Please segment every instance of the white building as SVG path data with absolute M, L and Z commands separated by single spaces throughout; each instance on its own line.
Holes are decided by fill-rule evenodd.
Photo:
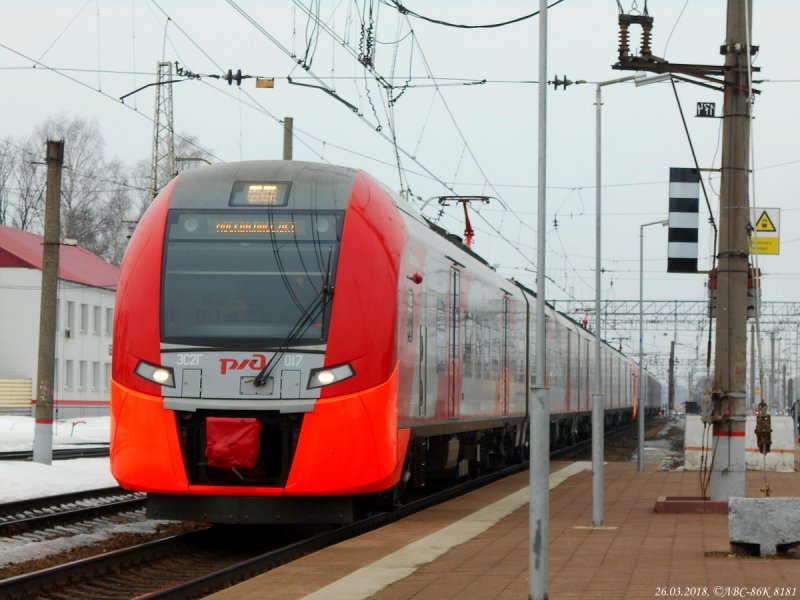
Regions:
M 117 268 L 82 248 L 60 245 L 54 392 L 55 418 L 102 415 L 109 413 L 113 314 L 119 272 Z M 42 236 L 0 225 L 0 412 L 33 415 L 36 400 L 43 243 Z

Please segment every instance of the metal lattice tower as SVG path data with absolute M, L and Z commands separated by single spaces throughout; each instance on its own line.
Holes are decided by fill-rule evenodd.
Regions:
M 155 198 L 161 188 L 176 174 L 175 164 L 173 115 L 172 62 L 159 62 L 158 65 L 155 104 L 152 154 L 151 165 L 151 189 L 152 197 Z

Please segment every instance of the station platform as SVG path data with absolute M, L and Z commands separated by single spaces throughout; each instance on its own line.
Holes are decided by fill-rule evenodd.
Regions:
M 730 556 L 727 514 L 664 514 L 653 511 L 659 496 L 701 496 L 698 472 L 658 470 L 658 464 L 647 464 L 644 472 L 638 473 L 635 462 L 606 463 L 604 470 L 604 526 L 592 528 L 592 479 L 590 463 L 552 462 L 551 467 L 549 599 L 743 598 L 800 598 L 800 560 L 797 553 L 768 558 Z M 262 600 L 355 600 L 369 598 L 375 600 L 519 600 L 528 598 L 528 475 L 527 471 L 359 537 L 315 553 L 213 595 L 210 599 Z M 766 478 L 774 496 L 800 497 L 800 473 L 770 473 L 746 472 L 746 496 L 761 497 Z

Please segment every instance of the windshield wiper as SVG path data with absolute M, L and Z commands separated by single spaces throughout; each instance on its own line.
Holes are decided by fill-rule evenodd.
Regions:
M 333 287 L 330 283 L 330 273 L 333 247 L 330 247 L 329 250 L 322 288 L 321 287 L 322 305 L 321 331 L 325 332 L 325 308 L 333 296 Z
M 325 332 L 325 316 L 326 308 L 333 295 L 333 287 L 330 283 L 330 272 L 333 248 L 330 248 L 322 287 L 312 302 L 304 311 L 295 323 L 287 336 L 264 367 L 253 380 L 254 386 L 261 387 L 265 385 L 279 360 L 296 340 L 305 333 L 314 321 L 320 311 L 321 313 L 321 332 Z

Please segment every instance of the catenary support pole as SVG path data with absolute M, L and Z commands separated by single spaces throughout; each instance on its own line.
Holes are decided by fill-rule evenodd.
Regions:
M 719 264 L 718 273 L 717 318 L 713 395 L 713 434 L 715 442 L 711 476 L 711 501 L 726 501 L 732 496 L 745 496 L 745 433 L 747 286 L 749 266 L 749 185 L 750 114 L 748 66 L 751 59 L 749 33 L 752 29 L 752 3 L 741 0 L 728 0 L 726 38 L 721 50 L 725 55 L 725 81 L 723 117 L 718 253 Z
M 283 145 L 283 160 L 293 160 L 293 117 L 284 117 L 283 122 L 284 126 Z
M 37 378 L 37 394 L 33 448 L 33 462 L 51 465 L 52 459 L 52 431 L 54 407 L 54 375 L 57 293 L 59 260 L 61 175 L 64 152 L 64 141 L 48 140 L 46 154 L 47 174 L 43 255 Z
M 770 333 L 770 367 L 769 390 L 769 394 L 767 404 L 771 412 L 774 412 L 776 408 L 775 391 L 775 344 L 777 332 L 778 331 L 774 330 Z
M 548 599 L 549 573 L 549 447 L 550 443 L 549 410 L 544 376 L 546 343 L 545 326 L 546 190 L 547 40 L 547 0 L 540 0 L 539 25 L 538 119 L 537 240 L 537 258 L 535 340 L 535 377 L 530 414 L 530 456 L 529 479 L 530 492 L 529 511 L 529 583 L 528 594 L 529 600 L 544 600 Z
M 601 289 L 601 177 L 602 170 L 601 153 L 601 129 L 602 85 L 597 83 L 596 90 L 596 173 L 595 262 L 595 371 L 592 398 L 592 482 L 593 497 L 592 506 L 592 522 L 595 527 L 603 526 L 604 504 L 603 462 L 604 458 L 604 409 L 601 340 L 601 307 L 600 303 Z
M 755 355 L 756 348 L 755 329 L 755 325 L 754 321 L 751 325 L 750 338 L 751 336 L 750 365 L 750 398 L 747 412 L 752 414 L 753 411 L 757 404 L 755 397 L 756 382 Z

